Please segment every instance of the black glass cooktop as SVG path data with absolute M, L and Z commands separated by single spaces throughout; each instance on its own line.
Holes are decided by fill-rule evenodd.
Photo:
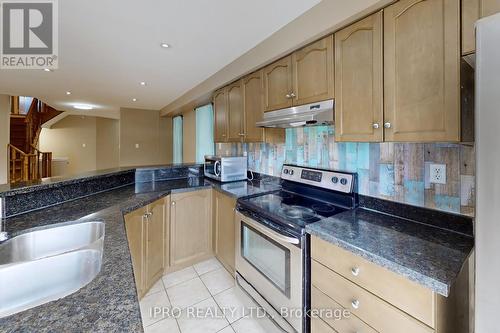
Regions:
M 281 191 L 240 200 L 240 206 L 249 210 L 253 213 L 261 216 L 265 218 L 271 219 L 294 229 L 302 229 L 308 224 L 316 222 L 324 218 L 346 211 L 347 209 L 336 205 L 284 190 Z

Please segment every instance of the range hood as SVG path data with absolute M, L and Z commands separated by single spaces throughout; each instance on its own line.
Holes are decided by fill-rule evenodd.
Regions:
M 256 123 L 256 126 L 260 127 L 283 128 L 306 126 L 329 125 L 333 124 L 334 120 L 334 114 L 333 110 L 334 106 L 334 99 L 325 100 L 325 101 L 278 110 L 269 112 L 265 112 L 263 120 Z

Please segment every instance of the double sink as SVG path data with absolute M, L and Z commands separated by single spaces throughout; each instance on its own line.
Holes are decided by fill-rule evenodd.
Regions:
M 72 294 L 92 281 L 101 270 L 105 226 L 104 222 L 85 222 L 83 223 L 56 225 L 50 228 L 28 232 L 12 238 L 0 244 L 0 318 L 14 314 Z

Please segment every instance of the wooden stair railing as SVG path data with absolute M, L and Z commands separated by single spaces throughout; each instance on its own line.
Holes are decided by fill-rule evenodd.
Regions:
M 38 162 L 41 163 L 39 167 L 39 171 L 38 178 L 44 178 L 51 177 L 52 175 L 52 152 L 43 152 L 39 150 L 36 146 L 32 145 L 32 148 L 37 157 Z
M 28 154 L 24 152 L 16 147 L 12 145 L 8 144 L 9 155 L 10 173 L 10 182 L 13 183 L 24 181 L 28 181 L 38 179 L 39 173 L 38 154 Z

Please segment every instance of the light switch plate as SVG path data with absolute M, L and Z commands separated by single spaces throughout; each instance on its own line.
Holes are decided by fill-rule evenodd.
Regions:
M 446 184 L 446 164 L 430 164 L 430 170 L 429 174 L 430 178 L 430 183 L 439 184 Z

